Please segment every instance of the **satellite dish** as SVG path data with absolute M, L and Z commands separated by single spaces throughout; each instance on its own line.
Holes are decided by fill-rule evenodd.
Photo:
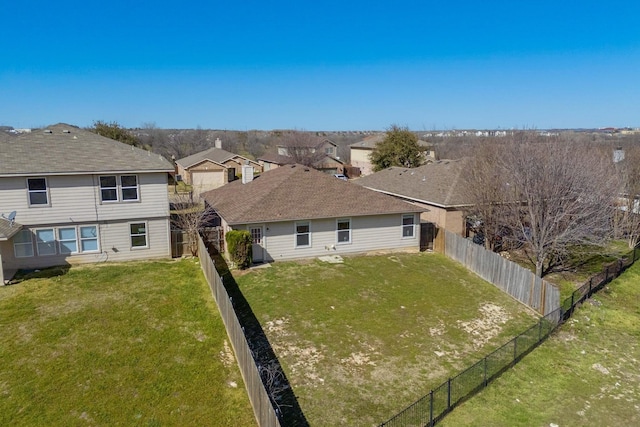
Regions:
M 17 213 L 14 209 L 8 216 L 5 216 L 3 213 L 1 216 L 6 219 L 9 220 L 11 225 L 13 225 L 15 221 L 15 218 Z

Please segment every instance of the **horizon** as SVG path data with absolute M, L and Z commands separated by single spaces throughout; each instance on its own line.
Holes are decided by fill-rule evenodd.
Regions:
M 54 3 L 36 0 L 24 6 L 16 2 L 4 6 L 5 20 L 0 30 L 0 39 L 9 40 L 0 59 L 1 121 L 16 128 L 38 128 L 61 122 L 89 128 L 95 121 L 116 122 L 129 129 L 153 124 L 162 129 L 274 130 L 279 129 L 354 131 L 383 131 L 394 123 L 415 130 L 573 129 L 640 128 L 640 85 L 636 84 L 640 63 L 640 36 L 635 20 L 640 14 L 640 3 L 614 0 L 605 4 L 591 0 L 574 5 L 543 0 L 530 5 L 503 1 L 480 4 L 469 0 L 450 4 L 412 0 L 344 3 L 330 0 L 311 5 L 277 0 L 267 4 L 250 0 L 239 4 L 193 1 L 179 3 L 160 1 L 149 5 L 115 0 L 106 5 L 64 0 Z

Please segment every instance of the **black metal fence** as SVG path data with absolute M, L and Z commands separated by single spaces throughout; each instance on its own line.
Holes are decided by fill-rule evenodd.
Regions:
M 558 326 L 571 317 L 577 307 L 612 280 L 617 277 L 640 257 L 640 250 L 636 249 L 626 257 L 606 266 L 603 271 L 593 276 L 562 303 L 560 308 L 541 318 L 539 322 L 511 340 L 456 376 L 448 380 L 387 421 L 382 423 L 379 427 L 396 427 L 433 426 L 462 402 L 475 394 L 504 372 L 510 368 L 547 338 Z

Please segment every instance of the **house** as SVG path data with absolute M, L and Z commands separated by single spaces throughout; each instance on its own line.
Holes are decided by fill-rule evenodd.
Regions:
M 225 231 L 232 229 L 250 231 L 253 241 L 253 262 L 265 262 L 339 254 L 350 254 L 381 250 L 418 250 L 420 246 L 418 222 L 422 208 L 386 195 L 373 191 L 299 164 L 293 164 L 264 172 L 252 181 L 237 181 L 225 186 L 202 194 L 203 200 L 216 212 Z
M 426 209 L 421 216 L 421 221 L 433 223 L 438 227 L 464 236 L 466 232 L 466 211 L 472 204 L 465 195 L 463 179 L 461 177 L 466 160 L 441 160 L 426 164 L 416 168 L 392 167 L 352 181 L 357 185 L 404 200 L 413 202 Z
M 184 182 L 192 186 L 193 195 L 197 196 L 201 193 L 224 185 L 235 180 L 243 165 L 248 164 L 252 165 L 255 171 L 262 172 L 262 167 L 259 163 L 237 154 L 230 153 L 221 148 L 221 140 L 217 137 L 214 147 L 194 154 L 178 160 L 176 162 L 177 173 Z
M 370 159 L 370 155 L 373 151 L 378 143 L 383 141 L 387 135 L 386 133 L 380 133 L 368 136 L 361 141 L 355 143 L 350 145 L 350 161 L 352 166 L 360 169 L 361 177 L 373 173 L 373 166 Z M 425 148 L 423 153 L 426 161 L 435 161 L 436 159 L 435 150 L 431 144 L 422 140 L 418 140 L 418 144 Z
M 337 155 L 338 145 L 326 138 L 319 141 L 311 139 L 299 141 L 294 144 L 284 145 L 278 145 L 273 149 L 268 151 L 257 159 L 265 171 L 270 170 L 285 165 L 300 163 L 308 164 L 315 169 L 330 174 L 344 174 L 345 164 Z
M 0 248 L 1 268 L 5 280 L 18 269 L 33 269 L 66 264 L 170 257 L 169 226 L 168 174 L 174 171 L 172 164 L 160 156 L 67 124 L 58 124 L 40 130 L 0 139 L 0 230 Z

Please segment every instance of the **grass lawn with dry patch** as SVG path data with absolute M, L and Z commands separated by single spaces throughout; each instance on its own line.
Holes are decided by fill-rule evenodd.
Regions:
M 0 426 L 104 426 L 117 425 L 174 426 L 198 425 L 215 426 L 246 426 L 257 425 L 222 322 L 197 260 L 180 260 L 96 265 L 44 270 L 33 274 L 17 284 L 0 288 Z
M 346 257 L 343 264 L 327 264 L 317 260 L 275 263 L 270 267 L 236 275 L 236 281 L 263 327 L 284 368 L 306 417 L 312 426 L 371 426 L 383 422 L 408 405 L 533 324 L 538 318 L 527 308 L 443 255 L 433 253 Z
M 442 426 L 561 426 L 640 426 L 640 261 L 636 263 L 575 311 L 575 315 L 545 342 L 522 360 L 515 368 L 508 371 L 480 393 L 461 405 L 443 419 Z

